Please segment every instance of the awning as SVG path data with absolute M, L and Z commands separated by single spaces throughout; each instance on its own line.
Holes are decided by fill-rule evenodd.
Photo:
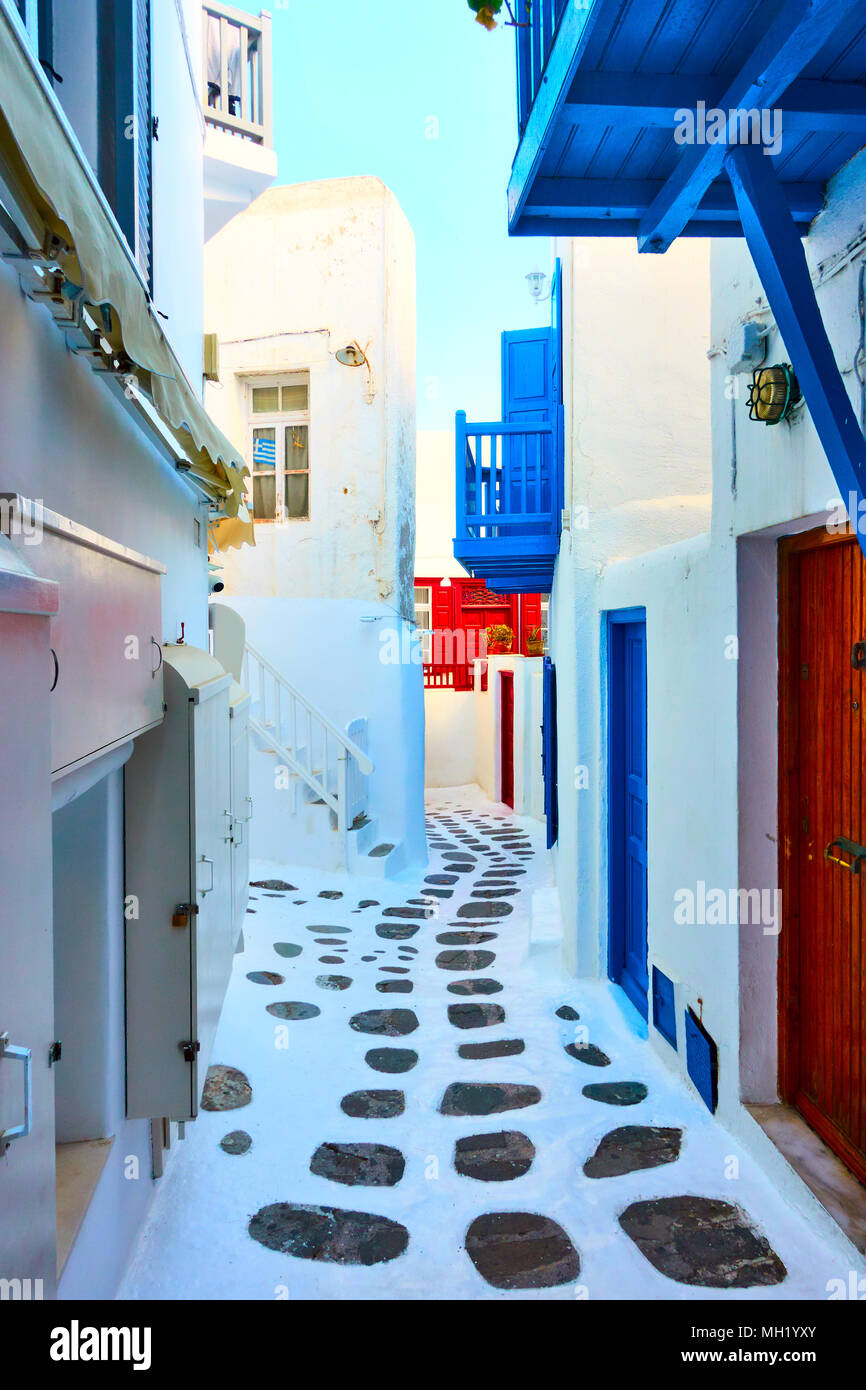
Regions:
M 157 412 L 176 434 L 194 475 L 203 482 L 221 514 L 234 520 L 228 545 L 254 543 L 252 522 L 247 511 L 243 478 L 248 472 L 243 457 L 210 419 L 168 342 L 113 219 L 100 198 L 52 100 L 35 73 L 8 16 L 0 8 L 0 163 L 27 213 L 28 243 L 32 251 L 43 252 L 64 278 L 64 294 L 97 310 L 105 337 L 128 361 L 142 391 L 150 398 Z

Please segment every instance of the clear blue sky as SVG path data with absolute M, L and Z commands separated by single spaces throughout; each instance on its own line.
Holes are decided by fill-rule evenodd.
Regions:
M 534 306 L 523 276 L 535 266 L 549 273 L 550 242 L 507 236 L 506 189 L 516 142 L 514 29 L 501 27 L 490 34 L 478 25 L 464 0 L 322 0 L 240 0 L 244 10 L 271 9 L 274 50 L 275 139 L 281 184 L 368 173 L 380 177 L 396 194 L 413 227 L 416 241 L 418 305 L 418 428 L 452 428 L 454 411 L 461 407 L 475 420 L 499 418 L 499 332 L 547 321 L 550 305 Z M 430 116 L 438 119 L 438 139 L 425 139 Z M 438 384 L 438 399 L 430 399 L 431 379 Z

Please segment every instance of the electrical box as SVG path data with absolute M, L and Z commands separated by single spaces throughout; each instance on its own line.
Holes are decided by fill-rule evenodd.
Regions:
M 131 1118 L 167 1117 L 179 1121 L 195 1118 L 231 969 L 237 935 L 233 895 L 234 823 L 232 811 L 232 754 L 231 677 L 209 653 L 187 645 L 167 645 L 164 650 L 165 714 L 162 724 L 138 740 L 125 770 L 126 870 L 125 903 L 126 955 L 127 1114 Z
M 40 577 L 59 583 L 59 610 L 51 620 L 51 773 L 66 772 L 97 752 L 105 752 L 161 722 L 163 706 L 161 584 L 165 566 L 70 519 L 15 494 L 0 494 L 0 524 L 18 552 Z
M 215 382 L 219 380 L 219 341 L 217 333 L 205 333 L 204 338 L 204 352 L 203 356 L 204 374 L 206 380 Z
M 731 374 L 751 372 L 765 361 L 767 348 L 767 338 L 765 329 L 756 322 L 748 321 L 735 324 L 728 334 L 726 352 L 726 364 Z

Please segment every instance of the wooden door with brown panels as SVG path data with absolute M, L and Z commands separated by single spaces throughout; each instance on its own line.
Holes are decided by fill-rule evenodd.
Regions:
M 862 1182 L 866 1182 L 866 830 L 864 702 L 866 698 L 866 564 L 856 537 L 830 535 L 822 529 L 780 543 L 779 707 L 780 711 L 780 881 L 782 893 L 779 987 L 781 1092 Z

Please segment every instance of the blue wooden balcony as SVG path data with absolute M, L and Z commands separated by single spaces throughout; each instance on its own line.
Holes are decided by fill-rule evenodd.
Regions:
M 516 422 L 468 423 L 465 411 L 456 414 L 457 535 L 454 542 L 454 555 L 473 577 L 483 579 L 488 587 L 501 593 L 550 592 L 559 544 L 563 498 L 562 465 L 562 410 L 558 406 L 550 420 L 527 420 Z

